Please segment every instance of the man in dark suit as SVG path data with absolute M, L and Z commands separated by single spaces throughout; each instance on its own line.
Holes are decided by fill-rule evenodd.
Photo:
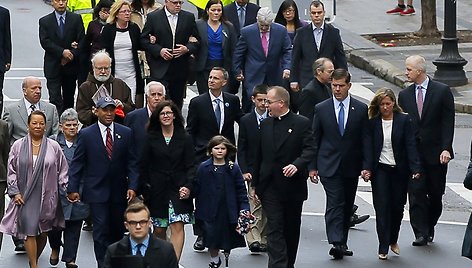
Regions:
M 259 130 L 260 124 L 264 119 L 268 117 L 268 113 L 265 105 L 265 101 L 267 94 L 267 85 L 262 84 L 255 86 L 251 99 L 255 107 L 253 111 L 243 116 L 240 121 L 239 125 L 238 146 L 237 157 L 238 163 L 243 174 L 243 179 L 248 183 L 248 193 L 251 212 L 256 218 L 256 221 L 246 236 L 247 243 L 251 252 L 265 252 L 267 248 L 267 242 L 265 228 L 267 220 L 266 216 L 263 213 L 261 203 L 250 184 L 254 173 L 254 167 L 256 159 L 257 150 L 259 145 L 259 134 L 254 130 Z
M 166 90 L 163 84 L 155 81 L 150 81 L 145 87 L 146 105 L 147 106 L 133 111 L 126 116 L 124 121 L 124 125 L 130 128 L 133 132 L 133 138 L 136 149 L 136 152 L 139 160 L 141 154 L 146 136 L 146 126 L 149 120 L 149 118 L 156 108 L 159 103 L 165 99 L 166 94 Z
M 327 58 L 322 57 L 314 61 L 312 69 L 313 69 L 314 78 L 302 89 L 301 93 L 299 110 L 299 114 L 304 116 L 308 118 L 311 122 L 313 121 L 314 109 L 315 105 L 325 100 L 330 98 L 332 96 L 330 87 L 328 85 L 331 80 L 331 75 L 334 70 L 334 66 L 331 60 Z
M 310 123 L 307 118 L 295 114 L 289 110 L 290 98 L 287 90 L 279 86 L 275 86 L 269 89 L 265 103 L 270 115 L 270 117 L 261 122 L 260 129 L 260 143 L 257 154 L 252 182 L 252 186 L 262 203 L 263 211 L 267 218 L 268 268 L 293 268 L 296 258 L 300 236 L 301 216 L 303 203 L 307 198 L 308 193 L 306 180 L 308 175 L 307 166 L 312 161 L 315 151 Z
M 240 107 L 239 98 L 233 94 L 227 93 L 222 91 L 228 80 L 228 73 L 224 68 L 218 67 L 214 67 L 209 74 L 208 85 L 209 91 L 190 100 L 187 121 L 187 131 L 192 137 L 195 148 L 195 157 L 197 165 L 207 159 L 206 150 L 209 140 L 216 135 L 222 135 L 235 144 L 235 140 L 234 123 L 239 121 L 243 114 Z M 197 240 L 194 245 L 194 250 L 203 250 L 203 234 L 198 222 L 194 226 L 194 234 L 198 236 Z
M 335 68 L 342 68 L 347 70 L 347 62 L 340 35 L 339 30 L 330 24 L 326 24 L 324 20 L 325 14 L 324 5 L 321 1 L 315 0 L 310 5 L 310 15 L 312 23 L 297 30 L 293 45 L 290 84 L 292 90 L 297 91 L 305 87 L 308 82 L 313 79 L 312 65 L 315 60 L 321 57 L 325 57 L 331 59 L 334 64 Z
M 331 84 L 333 98 L 328 99 L 315 106 L 313 127 L 316 151 L 315 157 L 310 167 L 310 180 L 317 184 L 319 176 L 326 193 L 326 208 L 325 217 L 328 242 L 333 245 L 329 252 L 335 259 L 341 259 L 345 256 L 352 256 L 352 251 L 348 250 L 347 243 L 351 215 L 357 188 L 359 175 L 369 178 L 372 164 L 372 148 L 368 126 L 368 117 L 366 105 L 350 96 L 348 92 L 351 86 L 349 73 L 344 69 L 337 69 L 333 72 Z
M 55 10 L 51 13 L 43 17 L 39 21 L 39 35 L 41 46 L 45 50 L 44 61 L 44 74 L 47 80 L 47 84 L 50 102 L 56 106 L 60 115 L 65 109 L 74 107 L 74 97 L 78 72 L 79 72 L 79 48 L 84 37 L 84 28 L 81 16 L 66 10 L 67 6 L 67 0 L 52 0 L 52 4 Z
M 197 52 L 198 36 L 194 15 L 186 11 L 181 10 L 182 0 L 165 0 L 164 8 L 151 13 L 148 16 L 142 34 L 141 44 L 146 52 L 152 80 L 161 82 L 166 87 L 169 97 L 178 107 L 182 108 L 183 102 L 183 98 L 186 86 L 189 69 L 189 56 Z M 157 41 L 151 44 L 149 36 L 153 36 L 157 37 Z
M 3 110 L 3 90 L 4 74 L 10 69 L 12 57 L 11 33 L 10 24 L 10 15 L 8 9 L 0 6 L 0 115 Z
M 125 235 L 121 240 L 110 245 L 107 250 L 106 254 L 104 268 L 118 267 L 123 268 L 139 268 L 143 267 L 154 268 L 179 268 L 178 263 L 174 249 L 171 243 L 157 238 L 151 235 L 149 231 L 151 224 L 149 209 L 141 202 L 131 203 L 126 209 L 125 214 L 124 224 L 130 235 Z M 128 256 L 135 256 L 142 259 L 143 265 L 138 267 L 135 262 L 126 263 L 119 257 L 125 257 Z
M 241 34 L 236 46 L 233 57 L 233 72 L 237 80 L 243 82 L 242 101 L 243 111 L 247 113 L 251 111 L 252 105 L 251 97 L 253 88 L 257 85 L 262 84 L 266 84 L 270 86 L 283 85 L 283 80 L 290 77 L 291 42 L 285 27 L 273 22 L 275 16 L 269 8 L 263 7 L 257 12 L 257 22 L 241 29 Z
M 134 198 L 138 189 L 138 170 L 131 129 L 113 122 L 115 115 L 116 103 L 111 97 L 102 97 L 97 103 L 96 114 L 98 118 L 98 122 L 80 131 L 77 142 L 77 147 L 69 169 L 68 199 L 72 202 L 82 201 L 89 204 L 92 216 L 94 248 L 98 268 L 104 267 L 104 259 L 106 250 L 109 245 L 121 239 L 125 230 L 122 224 L 124 212 L 128 202 Z M 79 196 L 79 184 L 83 181 L 82 196 Z
M 399 93 L 399 104 L 412 118 L 419 155 L 424 171 L 420 179 L 410 181 L 409 189 L 410 221 L 416 238 L 412 246 L 424 246 L 433 241 L 435 226 L 442 212 L 442 197 L 445 192 L 447 165 L 454 156 L 452 144 L 453 142 L 455 114 L 453 96 L 448 86 L 433 80 L 427 76 L 425 59 L 418 55 L 407 57 L 405 62 L 406 68 L 405 74 L 412 85 Z
M 256 23 L 256 17 L 257 13 L 260 8 L 258 5 L 249 2 L 249 0 L 237 0 L 232 3 L 227 5 L 222 9 L 226 17 L 233 25 L 235 29 L 238 36 L 240 35 L 240 29 L 246 26 L 251 24 Z

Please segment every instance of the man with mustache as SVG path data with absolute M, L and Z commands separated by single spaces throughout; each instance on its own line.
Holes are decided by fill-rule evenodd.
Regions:
M 80 85 L 76 104 L 76 109 L 78 113 L 80 122 L 85 126 L 89 126 L 97 121 L 97 117 L 93 113 L 96 107 L 92 98 L 101 86 L 104 85 L 108 93 L 115 101 L 117 108 L 121 107 L 125 114 L 130 112 L 135 109 L 135 105 L 132 101 L 131 96 L 130 89 L 124 81 L 111 75 L 111 62 L 112 60 L 108 53 L 103 50 L 99 50 L 91 59 L 93 70 L 93 76 L 89 75 L 87 81 Z

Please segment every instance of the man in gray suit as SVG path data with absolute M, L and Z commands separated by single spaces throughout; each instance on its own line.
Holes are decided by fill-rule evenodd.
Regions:
M 14 143 L 17 140 L 27 135 L 27 122 L 29 114 L 33 111 L 38 109 L 44 112 L 46 116 L 46 129 L 45 133 L 48 137 L 53 136 L 58 134 L 59 119 L 57 110 L 55 106 L 51 104 L 41 100 L 41 81 L 35 77 L 25 77 L 22 83 L 22 88 L 24 97 L 18 101 L 5 107 L 3 118 L 8 124 L 9 135 L 10 141 L 10 145 Z M 20 252 L 25 250 L 23 240 L 19 240 L 13 237 L 13 239 L 15 246 L 15 251 Z
M 42 90 L 41 81 L 35 77 L 25 77 L 22 83 L 22 86 L 24 98 L 20 99 L 20 100 L 5 107 L 3 118 L 8 124 L 10 137 L 10 144 L 13 144 L 17 140 L 27 135 L 27 119 L 29 114 L 33 111 L 38 109 L 44 112 L 46 116 L 46 136 L 51 137 L 49 136 L 57 135 L 59 123 L 58 113 L 56 107 L 51 104 L 41 100 L 41 88 Z

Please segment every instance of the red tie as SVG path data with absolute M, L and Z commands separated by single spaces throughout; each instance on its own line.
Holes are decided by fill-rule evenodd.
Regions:
M 417 86 L 417 106 L 420 119 L 421 118 L 423 106 L 423 99 L 422 86 L 420 85 L 421 86 Z
M 110 128 L 108 127 L 107 126 L 106 144 L 106 148 L 107 154 L 110 160 L 112 158 L 113 144 L 113 142 Z

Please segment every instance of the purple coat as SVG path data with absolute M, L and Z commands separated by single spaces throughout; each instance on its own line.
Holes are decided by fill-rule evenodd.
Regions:
M 43 176 L 41 196 L 41 202 L 37 205 L 40 212 L 40 218 L 42 220 L 37 222 L 41 233 L 50 231 L 54 227 L 65 228 L 65 221 L 59 199 L 59 186 L 65 190 L 68 179 L 67 173 L 68 169 L 67 161 L 59 144 L 54 140 L 47 138 L 46 143 L 48 149 L 46 153 L 43 168 Z M 12 145 L 9 156 L 8 163 L 7 181 L 9 190 L 8 191 L 11 199 L 0 225 L 0 232 L 15 236 L 21 239 L 25 239 L 25 234 L 18 233 L 17 225 L 19 206 L 15 205 L 13 196 L 18 193 L 11 192 L 11 189 L 18 189 L 19 180 L 24 179 L 17 176 L 21 144 L 26 137 L 18 140 Z M 26 204 L 30 200 L 24 200 Z

